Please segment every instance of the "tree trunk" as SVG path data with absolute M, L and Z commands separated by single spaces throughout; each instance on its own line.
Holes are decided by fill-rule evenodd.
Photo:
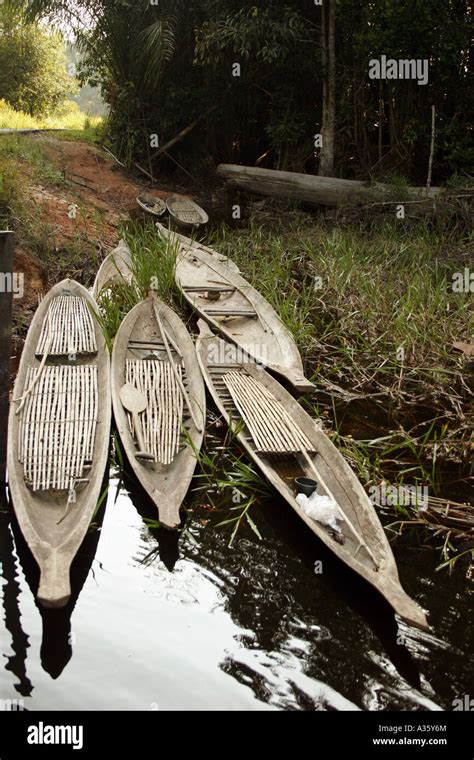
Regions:
M 383 154 L 383 127 L 384 111 L 383 88 L 383 83 L 380 79 L 379 86 L 379 114 L 378 137 L 378 160 L 379 164 L 382 160 Z
M 396 124 L 394 108 L 394 96 L 393 87 L 391 84 L 388 89 L 389 89 L 388 99 L 389 105 L 389 113 L 390 135 L 390 147 L 392 148 L 396 145 L 398 141 Z
M 323 69 L 324 74 L 323 89 L 322 145 L 318 172 L 320 176 L 334 176 L 335 127 L 336 107 L 336 62 L 335 39 L 335 0 L 325 0 L 322 10 L 321 40 Z

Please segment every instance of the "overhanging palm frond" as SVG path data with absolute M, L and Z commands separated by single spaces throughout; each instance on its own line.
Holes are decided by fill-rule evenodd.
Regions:
M 136 39 L 135 51 L 138 66 L 143 70 L 143 81 L 146 86 L 151 89 L 156 89 L 166 65 L 172 58 L 175 52 L 175 37 L 173 20 L 158 20 L 142 30 Z

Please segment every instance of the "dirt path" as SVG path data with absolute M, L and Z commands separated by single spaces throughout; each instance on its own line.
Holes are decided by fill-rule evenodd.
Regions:
M 67 277 L 73 278 L 90 288 L 102 260 L 118 243 L 120 236 L 120 224 L 129 219 L 144 219 L 144 214 L 136 202 L 136 197 L 146 189 L 164 199 L 176 193 L 188 195 L 206 208 L 214 221 L 224 218 L 227 208 L 219 191 L 215 192 L 216 182 L 196 182 L 191 193 L 188 185 L 179 185 L 179 179 L 161 182 L 150 190 L 147 179 L 129 175 L 103 150 L 89 143 L 63 140 L 48 132 L 40 132 L 22 137 L 40 145 L 45 165 L 38 167 L 20 159 L 14 168 L 19 176 L 18 208 L 12 212 L 16 219 L 15 272 L 23 274 L 24 286 L 22 297 L 15 297 L 13 316 L 15 337 L 20 339 L 25 336 L 40 296 L 54 284 Z
M 41 142 L 44 151 L 52 163 L 64 176 L 66 185 L 55 192 L 40 187 L 36 188 L 35 200 L 47 211 L 59 238 L 70 239 L 72 235 L 77 234 L 77 226 L 65 211 L 72 204 L 77 204 L 82 213 L 82 223 L 87 224 L 92 232 L 96 232 L 101 243 L 108 248 L 117 243 L 117 229 L 120 222 L 135 214 L 137 209 L 136 198 L 146 185 L 142 182 L 136 181 L 126 175 L 116 163 L 103 152 L 89 144 L 78 142 L 66 142 L 47 136 L 40 135 L 36 139 Z M 165 198 L 172 194 L 170 191 L 153 190 L 156 195 Z
M 45 176 L 40 183 L 31 167 L 25 164 L 18 165 L 22 183 L 22 200 L 26 207 L 26 225 L 24 218 L 15 242 L 15 272 L 23 274 L 23 295 L 14 299 L 14 331 L 16 337 L 24 337 L 38 303 L 38 297 L 56 282 L 65 277 L 72 277 L 89 286 L 102 259 L 119 242 L 119 224 L 130 217 L 139 217 L 141 213 L 136 203 L 136 196 L 145 189 L 146 183 L 127 176 L 117 164 L 102 151 L 87 143 L 60 140 L 48 134 L 39 133 L 26 138 L 39 142 L 46 157 L 54 169 L 55 176 Z M 153 189 L 153 193 L 165 199 L 173 193 L 171 189 L 161 190 Z

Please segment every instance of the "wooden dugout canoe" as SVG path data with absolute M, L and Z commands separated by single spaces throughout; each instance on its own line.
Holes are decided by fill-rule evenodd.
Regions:
M 133 279 L 131 254 L 126 242 L 122 239 L 117 246 L 103 261 L 99 269 L 93 286 L 92 293 L 94 300 L 98 299 L 103 290 L 115 282 L 123 282 L 130 284 Z
M 209 219 L 208 213 L 192 200 L 185 196 L 173 195 L 166 199 L 166 207 L 171 217 L 180 225 L 187 227 L 198 227 L 207 223 Z
M 10 492 L 20 528 L 40 568 L 39 602 L 48 607 L 62 607 L 68 602 L 70 595 L 70 566 L 86 534 L 99 500 L 108 457 L 111 420 L 110 357 L 100 328 L 94 316 L 98 306 L 83 286 L 71 280 L 64 280 L 50 290 L 37 309 L 26 339 L 15 384 L 9 419 L 8 444 L 8 475 Z
M 409 623 L 424 629 L 428 628 L 425 612 L 402 588 L 393 554 L 375 509 L 351 468 L 327 436 L 289 393 L 263 369 L 254 363 L 233 361 L 231 352 L 222 339 L 214 335 L 204 321 L 199 320 L 200 333 L 197 343 L 198 360 L 209 391 L 217 407 L 230 426 L 244 425 L 238 434 L 239 441 L 267 479 L 319 539 L 344 562 L 379 591 L 399 616 Z M 306 515 L 295 497 L 294 481 L 295 477 L 307 477 L 318 481 L 318 493 L 332 495 L 346 517 L 340 524 L 344 538 L 344 544 L 336 540 L 334 531 Z M 258 435 L 267 436 L 274 419 L 278 418 L 275 435 L 280 435 L 288 420 L 297 427 L 300 443 L 293 447 L 284 443 L 271 451 L 266 451 L 258 445 Z M 249 385 L 250 389 L 245 400 L 235 394 L 239 384 Z M 246 403 L 253 411 L 245 416 Z M 260 424 L 260 430 L 255 431 L 255 426 Z M 252 388 L 258 392 L 252 396 Z
M 203 244 L 166 227 L 162 224 L 159 221 L 156 226 L 160 235 L 166 238 L 171 239 L 172 243 L 178 245 L 179 249 L 184 251 L 192 249 L 203 250 L 220 262 L 225 264 L 229 269 L 237 273 L 240 273 L 238 266 L 230 259 L 224 255 Z
M 314 391 L 314 385 L 305 378 L 301 357 L 293 338 L 271 305 L 239 274 L 231 270 L 203 250 L 187 249 L 178 254 L 175 272 L 176 281 L 190 305 L 208 322 L 226 338 L 238 346 L 243 354 L 258 362 L 283 377 L 299 392 Z
M 170 528 L 176 528 L 180 522 L 179 511 L 192 479 L 204 433 L 206 407 L 204 383 L 197 362 L 194 344 L 185 326 L 176 313 L 152 292 L 149 298 L 135 306 L 124 319 L 115 340 L 112 358 L 112 397 L 115 420 L 126 455 L 138 480 L 156 505 L 161 523 Z M 138 456 L 137 437 L 133 432 L 133 423 L 121 400 L 121 390 L 129 382 L 146 395 L 147 407 L 138 417 L 150 461 Z
M 167 209 L 166 203 L 160 198 L 151 194 L 147 193 L 143 193 L 137 197 L 137 203 L 145 212 L 149 213 L 154 216 L 160 217 L 164 215 Z

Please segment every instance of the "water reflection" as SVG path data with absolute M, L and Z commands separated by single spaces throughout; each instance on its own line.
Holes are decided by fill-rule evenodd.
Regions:
M 400 643 L 398 629 L 390 606 L 369 586 L 356 577 L 324 547 L 319 545 L 282 505 L 276 502 L 267 506 L 271 511 L 271 520 L 265 519 L 270 513 L 263 508 L 254 517 L 265 537 L 271 539 L 261 546 L 252 536 L 239 539 L 230 555 L 223 535 L 199 530 L 199 544 L 212 543 L 212 551 L 200 551 L 200 563 L 219 576 L 229 612 L 242 628 L 252 631 L 250 638 L 243 640 L 247 649 L 269 653 L 268 667 L 287 670 L 288 661 L 305 663 L 306 673 L 326 677 L 328 682 L 338 684 L 341 694 L 354 693 L 354 683 L 348 691 L 348 676 L 352 676 L 354 667 L 374 645 L 375 638 L 379 640 L 385 654 L 408 686 L 416 690 L 420 688 L 420 674 L 408 648 Z M 225 669 L 243 683 L 250 683 L 249 663 L 225 662 Z M 269 693 L 265 696 L 260 678 L 254 673 L 254 688 L 260 699 L 271 702 Z M 307 704 L 308 694 L 296 691 L 291 695 L 301 709 Z M 323 561 L 323 576 L 316 576 L 313 571 L 315 560 Z M 340 667 L 344 660 L 348 661 L 346 667 Z M 363 693 L 356 695 L 361 702 Z
M 11 633 L 15 657 L 11 659 L 5 668 L 19 672 L 25 685 L 20 692 L 24 696 L 29 696 L 34 688 L 24 673 L 28 638 L 22 631 L 18 597 L 20 590 L 16 569 L 15 550 L 25 578 L 33 597 L 42 622 L 42 631 L 40 657 L 42 668 L 54 679 L 59 678 L 72 656 L 73 637 L 71 633 L 71 618 L 80 593 L 89 574 L 97 549 L 104 512 L 102 508 L 96 515 L 93 525 L 86 536 L 71 566 L 71 597 L 67 605 L 60 609 L 47 609 L 37 602 L 37 594 L 40 577 L 39 568 L 24 538 L 13 510 L 5 494 L 3 500 L 4 513 L 0 515 L 0 557 L 3 567 L 3 576 L 7 581 L 7 588 L 3 593 L 6 627 Z M 103 490 L 107 488 L 107 481 L 104 479 Z M 9 584 L 11 588 L 11 594 L 7 593 Z
M 151 564 L 158 558 L 164 565 L 168 571 L 172 572 L 179 558 L 179 545 L 180 531 L 172 530 L 158 526 L 158 516 L 156 507 L 139 483 L 133 477 L 131 470 L 127 467 L 123 474 L 123 485 L 138 513 L 144 521 L 150 534 L 154 540 L 152 547 L 148 553 L 140 559 L 143 564 Z
M 361 618 L 372 633 L 376 636 L 387 655 L 399 673 L 417 690 L 420 686 L 420 676 L 418 668 L 402 635 L 391 607 L 385 599 L 371 586 L 363 581 L 343 563 L 336 558 L 325 545 L 317 543 L 301 523 L 295 522 L 293 514 L 280 502 L 272 512 L 271 530 L 282 545 L 286 544 L 291 552 L 298 557 L 308 572 L 308 578 L 313 575 L 314 564 L 316 560 L 322 561 L 325 572 L 324 585 L 324 594 L 331 596 L 333 603 L 340 605 L 341 609 L 347 610 L 346 615 L 351 619 Z M 313 584 L 318 584 L 318 575 L 310 578 Z
M 232 548 L 228 547 L 229 534 L 205 524 L 210 516 L 195 503 L 181 533 L 146 527 L 157 515 L 139 490 L 126 488 L 117 494 L 118 481 L 113 479 L 102 530 L 89 535 L 73 566 L 73 599 L 64 611 L 38 609 L 33 599 L 38 580 L 36 567 L 16 528 L 13 535 L 22 566 L 17 562 L 8 520 L 1 515 L 0 528 L 3 583 L 0 588 L 6 621 L 0 621 L 0 652 L 6 657 L 7 669 L 0 670 L 0 698 L 8 697 L 19 683 L 28 709 L 267 709 L 313 710 L 356 709 L 449 709 L 454 695 L 469 693 L 470 667 L 468 644 L 472 626 L 462 577 L 433 576 L 434 555 L 400 546 L 398 560 L 404 585 L 432 612 L 433 631 L 427 635 L 402 626 L 398 630 L 390 607 L 370 588 L 331 556 L 301 525 L 291 511 L 275 499 L 252 513 L 264 539 L 261 543 L 250 530 L 239 532 Z M 323 561 L 323 575 L 313 574 L 315 560 Z
M 6 493 L 0 487 L 0 556 L 1 574 L 4 582 L 2 588 L 2 602 L 4 613 L 4 625 L 11 638 L 11 645 L 14 655 L 4 655 L 6 659 L 5 669 L 12 672 L 18 680 L 14 685 L 14 689 L 23 697 L 28 697 L 32 692 L 33 686 L 27 674 L 26 668 L 27 650 L 29 646 L 29 636 L 23 631 L 19 604 L 20 586 L 15 555 L 13 538 L 10 526 L 10 510 Z
M 82 589 L 91 569 L 98 545 L 103 510 L 95 520 L 96 527 L 88 532 L 71 566 L 71 597 L 67 605 L 59 609 L 48 609 L 39 604 L 36 599 L 40 576 L 38 567 L 25 541 L 18 525 L 13 517 L 12 521 L 13 529 L 18 556 L 23 570 L 25 579 L 31 591 L 38 611 L 42 621 L 42 635 L 40 653 L 41 664 L 45 672 L 55 679 L 59 677 L 71 659 L 73 654 L 74 637 L 71 633 L 71 618 Z

